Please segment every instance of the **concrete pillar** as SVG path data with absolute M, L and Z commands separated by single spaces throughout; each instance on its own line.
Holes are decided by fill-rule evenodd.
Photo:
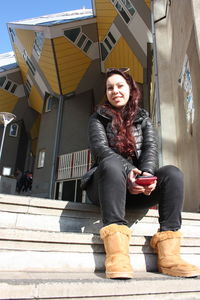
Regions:
M 171 73 L 171 66 L 172 44 L 171 24 L 168 19 L 169 17 L 167 14 L 166 16 L 168 1 L 164 0 L 154 0 L 154 16 L 157 51 L 158 73 L 159 80 L 160 100 L 161 126 L 162 150 L 162 157 L 163 165 L 170 164 L 177 165 L 177 139 L 176 132 L 175 111 L 172 82 Z
M 193 11 L 194 21 L 194 25 L 196 37 L 196 41 L 197 49 L 199 57 L 199 61 L 200 59 L 200 1 L 198 0 L 191 0 Z

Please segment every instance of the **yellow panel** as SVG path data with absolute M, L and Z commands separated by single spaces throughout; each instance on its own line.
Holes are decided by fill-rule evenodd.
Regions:
M 105 61 L 105 68 L 114 67 L 118 68 L 123 67 L 129 67 L 130 69 L 130 73 L 134 78 L 136 82 L 143 83 L 143 68 L 142 66 L 135 55 L 126 42 L 123 37 L 121 37 L 115 47 Z
M 151 8 L 151 0 L 145 0 L 146 5 L 150 8 Z
M 80 50 L 73 44 L 64 37 L 54 38 L 55 51 L 56 53 L 56 58 L 58 65 L 60 80 L 62 89 L 62 93 L 65 94 L 75 91 L 81 79 L 85 73 L 91 62 L 91 59 L 88 57 Z
M 21 72 L 23 80 L 23 82 L 25 82 L 27 78 L 28 68 L 28 67 L 20 53 L 17 47 L 15 46 L 14 45 L 15 56 L 16 54 L 16 59 L 19 65 Z
M 35 121 L 31 129 L 30 134 L 31 132 L 32 144 L 31 142 L 32 146 L 32 151 L 33 155 L 36 155 L 36 151 L 37 147 L 38 137 L 39 133 L 40 125 L 41 116 L 39 115 Z
M 43 72 L 43 73 L 52 89 L 55 93 L 60 94 L 59 86 L 56 68 L 52 45 L 50 39 L 45 39 L 41 55 L 40 59 L 38 63 L 40 68 Z
M 16 30 L 16 34 L 17 36 L 20 40 L 23 46 L 26 50 L 29 56 L 30 58 L 32 54 L 32 52 L 33 46 L 35 38 L 35 32 L 31 30 L 17 29 Z
M 108 32 L 114 20 L 117 15 L 117 12 L 112 4 L 111 4 L 109 0 L 96 0 L 95 3 L 96 11 L 96 15 L 98 30 L 99 40 L 102 41 L 105 37 L 105 36 Z
M 1 111 L 5 112 L 4 111 L 12 113 L 16 104 L 18 100 L 18 97 L 17 97 L 2 89 L 0 89 L 0 111 Z
M 42 113 L 43 105 L 43 100 L 38 91 L 34 86 L 32 86 L 30 95 L 29 96 L 29 105 L 35 110 L 40 113 Z

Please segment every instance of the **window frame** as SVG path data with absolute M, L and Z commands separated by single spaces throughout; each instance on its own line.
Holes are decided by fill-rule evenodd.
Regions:
M 45 107 L 44 112 L 47 113 L 52 111 L 53 98 L 52 95 L 48 95 L 48 96 L 45 101 Z
M 45 164 L 46 150 L 47 149 L 42 148 L 44 149 L 39 150 L 38 155 L 37 168 L 40 169 L 38 168 L 43 168 Z
M 13 137 L 17 137 L 18 135 L 19 125 L 17 123 L 13 123 L 10 125 L 9 136 Z M 16 129 L 16 134 L 11 134 L 11 131 L 14 124 L 17 128 Z

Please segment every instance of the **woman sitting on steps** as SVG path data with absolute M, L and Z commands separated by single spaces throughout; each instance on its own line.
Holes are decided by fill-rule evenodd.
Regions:
M 125 69 L 110 69 L 106 74 L 106 91 L 107 101 L 103 104 L 98 106 L 96 111 L 89 119 L 89 139 L 91 152 L 95 162 L 91 169 L 82 177 L 82 188 L 85 189 L 90 200 L 101 208 L 103 227 L 100 231 L 100 235 L 104 243 L 106 254 L 106 278 L 133 278 L 133 272 L 129 255 L 129 242 L 131 235 L 125 216 L 125 209 L 130 207 L 134 209 L 150 208 L 158 203 L 160 229 L 152 238 L 150 244 L 158 256 L 158 270 L 162 273 L 173 276 L 190 277 L 200 275 L 200 269 L 184 261 L 180 256 L 180 242 L 181 214 L 183 203 L 183 174 L 176 166 L 169 165 L 158 168 L 158 153 L 156 137 L 152 123 L 147 112 L 139 107 L 140 92 L 135 82 Z M 154 176 L 152 183 L 136 183 L 138 175 L 148 177 Z

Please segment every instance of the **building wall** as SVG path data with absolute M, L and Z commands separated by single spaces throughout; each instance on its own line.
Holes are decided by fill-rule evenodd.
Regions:
M 61 125 L 59 135 L 59 140 L 58 155 L 64 154 L 89 148 L 88 147 L 87 136 L 87 129 L 88 119 L 92 112 L 93 108 L 93 92 L 91 90 L 64 100 L 63 104 Z M 36 156 L 38 160 L 39 151 L 45 149 L 46 152 L 44 166 L 43 168 L 38 168 L 37 165 L 38 161 L 36 159 L 33 180 L 32 196 L 49 198 L 49 195 L 54 155 L 53 151 L 54 151 L 57 121 L 58 115 L 58 100 L 55 99 L 51 112 L 43 113 L 41 117 L 39 138 Z
M 93 90 L 88 91 L 71 98 L 67 100 L 65 100 L 63 110 L 63 118 L 60 139 L 59 155 L 68 153 L 82 150 L 88 148 L 87 129 L 88 119 L 92 112 L 93 106 Z
M 17 122 L 18 126 L 19 126 L 18 131 L 17 137 L 13 137 L 9 135 L 10 131 L 10 125 L 7 126 L 3 146 L 1 159 L 0 168 L 0 173 L 2 174 L 3 167 L 6 167 L 11 168 L 11 175 L 14 176 L 15 171 L 17 167 L 22 170 L 23 172 L 24 161 L 20 162 L 21 163 L 17 166 L 16 165 L 18 153 L 18 150 L 20 142 L 21 136 L 26 136 L 26 138 L 22 141 L 24 141 L 23 149 L 21 149 L 21 154 L 24 155 L 24 159 L 26 157 L 27 136 L 26 135 L 24 127 L 23 127 L 21 122 Z M 3 127 L 1 124 L 0 133 L 0 138 L 1 136 L 0 142 L 1 144 L 3 132 Z
M 41 116 L 40 126 L 36 156 L 35 166 L 34 167 L 33 180 L 32 195 L 38 197 L 42 197 L 46 198 L 49 197 L 49 193 L 51 173 L 52 168 L 53 164 L 53 155 L 55 139 L 58 109 L 58 99 L 55 99 L 52 106 L 52 110 L 46 113 L 44 112 Z M 45 156 L 44 167 L 38 169 L 38 163 L 39 151 L 45 150 Z
M 200 160 L 199 143 L 199 127 L 200 123 L 198 118 L 199 110 L 198 100 L 200 91 L 199 86 L 200 72 L 198 43 L 196 31 L 199 31 L 195 24 L 193 10 L 190 0 L 172 1 L 170 7 L 168 1 L 155 1 L 154 16 L 156 34 L 158 65 L 161 117 L 162 155 L 163 165 L 169 164 L 173 164 L 181 168 L 184 174 L 185 182 L 185 196 L 184 211 L 199 211 L 200 207 L 199 190 Z M 188 107 L 184 87 L 181 81 L 184 69 L 184 62 L 188 56 L 192 83 L 194 114 L 194 120 L 192 125 L 187 119 L 187 115 Z

